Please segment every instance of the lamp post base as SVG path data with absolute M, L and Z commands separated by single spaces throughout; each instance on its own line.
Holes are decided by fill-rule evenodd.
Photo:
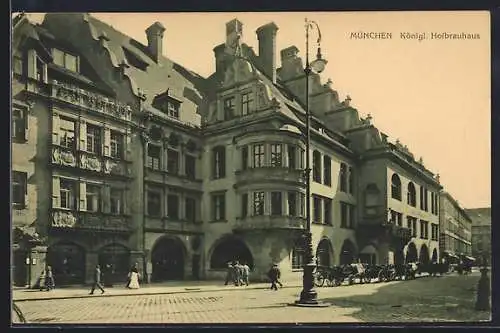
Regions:
M 295 301 L 294 306 L 307 307 L 327 307 L 330 305 L 325 303 L 317 301 L 317 293 L 314 289 L 314 281 L 313 272 L 316 266 L 314 263 L 310 262 L 304 268 L 303 286 L 305 286 L 301 292 L 299 300 Z

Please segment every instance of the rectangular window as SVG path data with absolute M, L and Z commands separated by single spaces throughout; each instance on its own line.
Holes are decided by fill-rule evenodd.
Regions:
M 123 191 L 120 189 L 113 189 L 113 187 L 110 191 L 110 212 L 113 214 L 122 214 L 123 212 Z
M 292 251 L 292 269 L 302 269 L 304 265 L 305 252 L 304 249 L 299 246 L 295 246 Z
M 196 200 L 193 198 L 189 198 L 189 197 L 185 199 L 185 217 L 188 222 L 195 222 L 196 220 Z
M 422 220 L 420 220 L 420 237 L 421 239 L 425 239 L 425 222 Z
M 12 180 L 12 202 L 16 209 L 21 209 L 25 208 L 26 204 L 27 184 L 27 173 L 23 172 L 13 171 Z
M 21 57 L 15 56 L 13 58 L 13 65 L 12 63 L 14 73 L 19 75 L 23 75 L 23 61 Z
M 78 72 L 79 68 L 78 59 L 78 57 L 54 48 L 52 51 L 53 60 L 55 64 L 66 68 L 74 72 Z
M 253 146 L 253 167 L 258 168 L 258 167 L 262 167 L 265 165 L 264 160 L 265 155 L 264 150 L 264 145 L 262 144 L 258 144 Z
M 305 217 L 305 206 L 306 202 L 305 198 L 305 194 L 301 193 L 300 194 L 299 199 L 300 197 L 299 204 L 299 212 L 301 217 Z
M 281 167 L 282 165 L 282 145 L 280 144 L 271 144 L 271 166 L 274 167 Z
M 423 210 L 424 210 L 425 206 L 424 199 L 424 187 L 422 186 L 420 186 L 420 209 Z
M 248 215 L 248 193 L 247 195 L 246 193 L 241 195 L 241 217 L 244 218 Z
M 99 155 L 101 154 L 102 132 L 100 127 L 94 125 L 88 124 L 87 125 L 87 147 L 86 151 L 92 153 Z
M 225 194 L 217 194 L 212 196 L 212 220 L 217 221 L 225 220 Z
M 296 155 L 297 151 L 297 147 L 296 147 L 292 145 L 288 145 L 288 167 L 291 169 L 297 169 L 297 163 L 296 159 L 297 157 Z
M 340 191 L 345 192 L 347 192 L 347 168 L 346 164 L 342 163 L 340 166 Z
M 324 223 L 328 225 L 332 225 L 332 199 L 325 198 L 324 201 Z
M 96 212 L 100 211 L 101 193 L 101 187 L 97 185 L 86 184 L 86 210 L 92 212 Z
M 224 120 L 228 120 L 232 119 L 235 115 L 235 97 L 230 97 L 225 99 L 224 100 L 223 106 L 224 108 Z
M 282 193 L 280 192 L 271 192 L 271 215 L 282 215 Z
M 355 176 L 354 171 L 352 167 L 349 167 L 348 170 L 348 182 L 349 192 L 350 194 L 354 194 L 355 190 Z
M 226 177 L 225 176 L 225 163 L 226 165 L 225 156 L 225 147 L 221 146 L 213 148 L 213 178 L 217 179 Z
M 318 223 L 322 223 L 322 201 L 320 197 L 314 196 L 313 197 L 313 222 Z
M 123 156 L 123 147 L 124 137 L 122 133 L 115 131 L 110 131 L 110 153 L 111 157 L 117 158 L 121 159 Z
M 60 137 L 60 144 L 61 146 L 69 149 L 74 150 L 76 149 L 75 130 L 76 126 L 76 122 L 72 120 L 63 118 L 61 117 L 59 123 L 60 121 L 60 127 L 59 131 Z
M 60 201 L 61 199 L 60 206 L 61 208 L 72 209 L 76 209 L 76 202 L 77 198 L 76 191 L 76 182 L 71 180 L 65 179 L 61 179 L 60 182 Z
M 324 179 L 323 181 L 324 185 L 331 186 L 332 182 L 331 184 L 331 159 L 330 157 L 325 155 L 323 159 L 323 173 Z
M 252 113 L 253 109 L 253 100 L 251 92 L 247 93 L 242 94 L 242 115 L 246 115 Z
M 160 217 L 161 215 L 161 206 L 162 208 L 161 199 L 162 197 L 160 192 L 156 191 L 151 191 L 151 190 L 147 192 L 147 205 L 148 215 L 155 217 Z
M 301 148 L 299 148 L 299 169 L 304 169 L 305 157 L 305 151 Z
M 253 195 L 253 206 L 254 210 L 253 215 L 257 216 L 264 215 L 264 214 L 265 192 L 254 192 Z
M 291 216 L 297 216 L 297 193 L 295 192 L 290 191 L 289 193 L 288 191 L 288 215 Z
M 169 101 L 168 103 L 167 101 L 168 115 L 169 116 L 178 119 L 179 117 L 179 105 L 180 104 Z
M 167 197 L 167 217 L 171 219 L 179 219 L 179 198 L 177 195 L 169 194 Z
M 424 194 L 424 198 L 425 208 L 424 206 L 425 211 L 428 211 L 428 191 L 426 188 Z
M 185 156 L 185 173 L 187 178 L 192 180 L 196 178 L 196 159 L 194 156 L 187 154 Z
M 321 183 L 321 153 L 317 151 L 314 151 L 313 154 L 313 164 L 312 168 L 313 176 L 313 181 L 319 183 Z
M 36 59 L 36 80 L 42 82 L 43 82 L 45 78 L 45 74 L 44 67 L 45 69 L 45 64 L 38 56 Z
M 24 112 L 18 109 L 14 109 L 12 112 L 12 138 L 17 141 L 24 141 L 26 138 L 26 123 L 27 125 L 26 117 L 28 115 Z
M 401 227 L 402 225 L 402 213 L 392 210 L 391 211 L 391 221 L 392 223 Z
M 171 149 L 167 149 L 167 171 L 171 174 L 175 174 L 176 176 L 179 172 L 179 152 L 175 150 Z
M 149 144 L 148 147 L 147 166 L 152 169 L 157 170 L 161 169 L 160 168 L 160 162 L 161 148 L 158 146 L 153 145 Z
M 355 206 L 353 205 L 348 205 L 349 224 L 349 228 L 354 228 L 355 226 Z
M 348 228 L 348 222 L 349 224 L 348 215 L 348 206 L 346 203 L 342 202 L 340 204 L 340 215 L 341 228 Z
M 242 170 L 246 170 L 248 167 L 248 148 L 246 145 L 244 148 L 243 146 L 241 150 L 242 164 Z

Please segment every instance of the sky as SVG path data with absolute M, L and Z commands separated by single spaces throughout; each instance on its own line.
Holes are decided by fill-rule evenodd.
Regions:
M 316 21 L 321 29 L 322 38 L 321 45 L 323 56 L 329 62 L 321 76 L 324 83 L 330 78 L 341 99 L 348 95 L 362 117 L 371 114 L 375 126 L 388 135 L 391 142 L 398 139 L 412 151 L 416 159 L 422 156 L 425 165 L 430 171 L 440 174 L 441 185 L 465 208 L 491 207 L 491 148 L 490 25 L 489 13 L 485 11 L 462 11 L 458 12 L 344 12 L 204 13 L 96 13 L 90 14 L 146 45 L 145 29 L 157 20 L 165 26 L 163 54 L 206 78 L 216 68 L 212 49 L 225 41 L 225 23 L 237 17 L 243 24 L 242 41 L 258 51 L 258 42 L 255 29 L 272 21 L 279 27 L 277 35 L 277 62 L 280 67 L 280 50 L 293 45 L 297 46 L 302 58 L 305 54 L 305 18 Z M 455 33 L 478 34 L 480 39 L 430 39 L 433 33 Z M 393 38 L 383 39 L 364 39 L 352 38 L 352 33 L 390 32 Z M 422 40 L 401 38 L 402 33 L 424 33 L 427 39 Z M 315 56 L 317 35 L 315 29 L 310 36 L 310 56 Z M 29 17 L 32 21 L 41 22 L 43 14 L 31 13 Z

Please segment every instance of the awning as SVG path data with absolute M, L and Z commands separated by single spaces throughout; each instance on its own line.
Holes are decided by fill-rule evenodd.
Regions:
M 453 258 L 460 259 L 458 256 L 453 253 L 449 252 L 445 252 L 445 256 L 446 255 Z
M 467 256 L 465 256 L 465 258 L 471 261 L 475 261 L 477 260 L 473 257 Z

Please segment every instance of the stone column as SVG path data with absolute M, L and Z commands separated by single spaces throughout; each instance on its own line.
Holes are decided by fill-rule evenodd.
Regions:
M 94 278 L 93 279 L 94 275 L 95 268 L 98 263 L 98 255 L 97 251 L 88 251 L 86 257 L 86 266 L 85 264 L 86 270 L 85 279 L 85 283 L 88 284 L 92 283 Z

